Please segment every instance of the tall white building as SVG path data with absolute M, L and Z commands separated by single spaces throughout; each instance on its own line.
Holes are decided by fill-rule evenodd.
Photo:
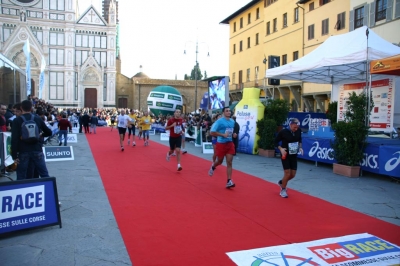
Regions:
M 106 19 L 92 6 L 80 14 L 78 14 L 77 0 L 0 0 L 0 52 L 21 68 L 25 70 L 26 59 L 22 49 L 25 43 L 29 38 L 31 57 L 31 95 L 39 96 L 39 78 L 42 58 L 46 60 L 45 77 L 45 84 L 42 91 L 42 98 L 56 106 L 63 107 L 90 107 L 94 108 L 115 107 L 117 40 L 117 5 L 116 0 L 107 0 L 108 10 Z M 27 95 L 22 90 L 20 98 L 25 99 Z

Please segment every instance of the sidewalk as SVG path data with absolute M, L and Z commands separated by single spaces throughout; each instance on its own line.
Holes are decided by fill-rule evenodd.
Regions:
M 89 146 L 84 134 L 78 134 L 78 143 L 72 143 L 75 157 L 75 161 L 53 162 L 47 164 L 50 175 L 57 178 L 58 195 L 61 203 L 62 230 L 55 226 L 16 233 L 5 238 L 0 236 L 0 251 L 1 265 L 112 265 L 132 265 L 118 228 Z M 353 179 L 333 174 L 331 165 L 319 164 L 317 168 L 313 162 L 300 160 L 297 175 L 289 184 L 289 193 L 293 189 L 380 219 L 400 226 L 400 183 L 392 181 L 389 177 L 381 176 L 365 172 L 362 177 Z M 239 154 L 234 158 L 233 167 L 238 170 L 253 175 L 269 182 L 276 183 L 283 175 L 280 158 L 266 158 L 256 155 Z M 211 154 L 201 154 L 201 147 L 194 147 L 193 143 L 186 142 L 187 153 L 209 160 L 211 165 Z M 169 146 L 167 141 L 161 142 L 159 135 L 151 136 L 151 140 Z M 182 155 L 182 166 L 185 167 L 185 157 L 186 155 Z M 210 178 L 207 174 L 208 169 L 204 169 L 204 178 Z M 7 178 L 1 177 L 0 182 L 9 182 Z M 279 188 L 276 184 L 276 194 L 279 198 Z M 117 136 L 109 141 L 115 141 L 118 147 Z M 11 173 L 11 178 L 15 180 L 15 173 Z M 141 145 L 142 141 L 136 140 L 137 144 Z M 184 171 L 191 171 L 184 167 Z M 165 146 L 165 152 L 169 149 Z M 239 183 L 236 189 L 240 189 Z

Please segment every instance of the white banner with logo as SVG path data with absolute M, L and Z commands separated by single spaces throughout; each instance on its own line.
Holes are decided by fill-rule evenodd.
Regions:
M 297 265 L 333 265 L 337 266 L 346 265 L 369 265 L 373 266 L 382 265 L 398 265 L 400 258 L 400 247 L 370 234 L 359 234 L 300 243 L 270 247 L 248 250 L 232 252 L 227 253 L 230 259 L 238 265 L 244 265 L 248 266 L 257 265 L 261 266 L 276 265 L 294 266 Z
M 12 159 L 11 152 L 11 133 L 9 132 L 3 132 L 3 136 L 4 150 L 4 162 L 5 166 L 8 166 L 14 163 L 14 160 Z

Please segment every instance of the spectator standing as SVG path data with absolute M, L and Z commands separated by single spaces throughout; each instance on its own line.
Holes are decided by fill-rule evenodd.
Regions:
M 7 111 L 7 106 L 3 104 L 0 104 L 0 132 L 5 132 L 7 131 L 6 120 L 5 115 Z
M 232 120 L 233 119 L 235 123 L 234 127 L 234 131 L 232 132 L 236 133 L 236 137 L 233 137 L 233 142 L 235 147 L 235 151 L 234 156 L 236 156 L 238 144 L 239 134 L 240 130 L 240 126 L 237 122 L 236 120 L 236 116 L 232 116 Z
M 38 116 L 36 116 L 31 113 L 32 107 L 32 102 L 28 100 L 25 100 L 21 103 L 22 115 L 14 119 L 13 124 L 11 138 L 11 154 L 14 161 L 18 166 L 17 169 L 17 180 L 21 180 L 33 177 L 33 173 L 28 173 L 28 166 L 33 165 L 41 177 L 49 177 L 42 150 L 42 143 L 38 141 L 30 143 L 21 139 L 22 133 L 22 125 L 24 121 L 21 116 L 24 116 L 25 120 L 31 120 L 33 118 L 40 132 L 42 137 L 47 137 L 52 135 L 52 131 L 47 127 L 42 119 Z
M 89 126 L 90 118 L 87 112 L 86 111 L 82 117 L 82 123 L 84 128 L 85 134 L 89 133 L 90 132 L 89 130 Z
M 66 114 L 62 114 L 62 120 L 61 118 L 58 124 L 59 133 L 58 131 L 59 139 L 59 146 L 63 145 L 62 144 L 62 139 L 64 136 L 64 146 L 67 146 L 68 132 L 68 128 L 71 133 L 72 129 L 72 126 L 70 122 L 71 121 L 68 121 Z
M 96 134 L 96 130 L 98 123 L 98 118 L 97 116 L 93 114 L 90 119 L 90 132 L 88 133 L 92 133 L 92 130 L 94 134 Z

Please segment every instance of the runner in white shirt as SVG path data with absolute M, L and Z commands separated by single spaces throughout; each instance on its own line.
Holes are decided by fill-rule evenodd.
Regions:
M 120 140 L 121 151 L 124 151 L 124 145 L 123 147 L 124 139 L 127 127 L 131 127 L 132 126 L 130 120 L 131 120 L 129 116 L 125 114 L 125 110 L 121 110 L 121 114 L 118 117 L 117 123 Z

